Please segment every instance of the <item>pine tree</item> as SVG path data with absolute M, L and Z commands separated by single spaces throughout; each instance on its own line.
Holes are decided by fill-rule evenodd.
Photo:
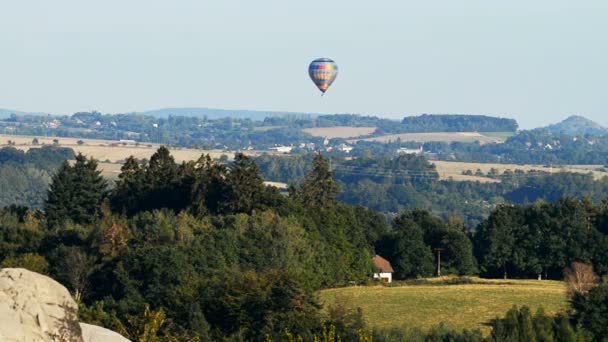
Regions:
M 49 227 L 53 227 L 69 218 L 70 216 L 69 209 L 75 204 L 73 196 L 74 180 L 74 175 L 72 169 L 67 160 L 65 160 L 60 167 L 55 175 L 53 176 L 44 206 L 44 209 Z
M 230 166 L 226 178 L 226 194 L 225 212 L 232 213 L 250 213 L 260 205 L 264 188 L 263 179 L 257 166 L 253 160 L 241 153 L 236 153 L 234 162 Z
M 152 156 L 146 171 L 147 181 L 155 188 L 166 188 L 171 186 L 176 180 L 178 173 L 178 167 L 173 157 L 165 146 L 161 146 Z
M 322 207 L 330 207 L 336 205 L 336 198 L 339 191 L 339 187 L 337 183 L 333 178 L 333 174 L 330 169 L 328 160 L 326 159 L 319 153 L 315 157 L 313 161 L 313 168 L 308 174 L 300 191 L 296 192 L 296 197 L 298 197 L 305 206 Z
M 533 326 L 532 317 L 530 310 L 527 306 L 523 306 L 519 311 L 518 317 L 520 330 L 520 341 L 524 342 L 525 341 L 536 341 L 536 333 Z
M 115 184 L 112 194 L 112 200 L 111 202 L 114 209 L 120 212 L 123 211 L 130 215 L 136 213 L 140 208 L 147 191 L 146 186 L 144 169 L 133 156 L 130 156 L 121 168 L 121 172 Z
M 70 216 L 75 223 L 86 224 L 91 223 L 98 216 L 102 202 L 107 194 L 107 181 L 101 175 L 101 171 L 97 169 L 98 164 L 96 160 L 92 158 L 88 159 L 80 153 L 76 158 L 76 162 L 73 167 L 74 181 L 75 186 L 73 190 L 74 194 L 73 197 L 76 205 L 72 208 Z
M 226 186 L 224 181 L 227 171 L 224 165 L 214 162 L 209 155 L 203 155 L 195 162 L 194 169 L 194 184 L 192 188 L 192 209 L 195 215 L 203 215 L 209 213 L 215 214 L 219 213 L 222 204 L 224 200 L 224 194 Z
M 560 315 L 556 320 L 556 328 L 555 341 L 560 342 L 577 342 L 577 335 L 569 321 L 568 317 L 564 315 Z
M 147 193 L 146 199 L 144 202 L 144 209 L 147 210 L 166 208 L 172 209 L 176 211 L 182 210 L 181 199 L 178 191 L 181 179 L 178 166 L 166 147 L 161 146 L 152 156 L 145 172 L 145 183 L 151 188 Z
M 536 313 L 533 319 L 533 323 L 536 334 L 536 338 L 538 342 L 553 342 L 555 338 L 554 337 L 552 322 L 553 320 L 551 316 L 546 315 L 543 309 L 539 308 Z
M 63 222 L 68 219 L 78 224 L 87 224 L 92 222 L 98 216 L 101 205 L 106 195 L 107 182 L 103 178 L 97 168 L 97 162 L 93 159 L 88 159 L 81 154 L 76 157 L 76 163 L 71 167 L 66 160 L 61 166 L 58 171 L 53 177 L 46 201 L 44 206 L 49 227 L 53 227 Z

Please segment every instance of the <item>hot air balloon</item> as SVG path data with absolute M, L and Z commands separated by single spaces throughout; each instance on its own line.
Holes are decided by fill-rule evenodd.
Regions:
M 312 61 L 309 67 L 309 75 L 314 83 L 322 93 L 322 95 L 324 94 L 335 79 L 338 73 L 338 67 L 336 63 L 331 59 L 327 58 L 319 58 Z

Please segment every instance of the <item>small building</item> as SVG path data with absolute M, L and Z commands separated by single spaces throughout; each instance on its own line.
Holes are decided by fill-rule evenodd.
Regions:
M 372 259 L 374 269 L 374 273 L 373 278 L 378 279 L 387 283 L 392 283 L 392 274 L 394 271 L 389 261 L 385 259 L 378 255 L 375 255 Z
M 419 149 L 412 149 L 403 147 L 398 149 L 397 152 L 398 154 L 415 155 L 419 155 L 423 154 L 423 148 L 421 145 Z
M 291 152 L 293 148 L 292 146 L 277 146 L 273 147 L 270 147 L 269 150 L 279 152 L 277 153 L 282 153 L 286 154 Z
M 346 153 L 350 153 L 353 149 L 353 147 L 345 144 L 341 144 L 336 147 L 339 151 Z

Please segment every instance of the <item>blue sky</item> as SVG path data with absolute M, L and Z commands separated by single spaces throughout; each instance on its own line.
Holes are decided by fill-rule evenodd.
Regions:
M 607 125 L 608 0 L 509 0 L 411 1 L 407 0 L 357 1 L 215 0 L 121 0 L 88 1 L 76 0 L 21 0 L 4 3 L 0 12 L 0 108 L 70 114 L 77 111 L 125 112 L 170 107 L 206 107 L 332 113 L 356 113 L 395 117 L 425 113 L 456 113 L 487 114 L 515 118 L 526 128 L 560 120 L 572 114 L 580 114 Z M 325 97 L 321 97 L 307 75 L 307 64 L 316 57 L 331 57 L 340 65 L 340 75 Z

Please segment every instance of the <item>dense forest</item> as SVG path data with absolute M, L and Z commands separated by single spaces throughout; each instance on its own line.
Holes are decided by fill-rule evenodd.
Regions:
M 401 133 L 436 132 L 515 132 L 518 128 L 517 120 L 479 115 L 430 115 L 426 114 L 418 116 L 406 116 L 401 122 L 394 120 L 376 117 L 377 116 L 366 116 L 351 114 L 336 114 L 332 115 L 322 115 L 315 118 L 289 117 L 274 117 L 266 118 L 264 122 L 269 125 L 281 125 L 301 128 L 346 126 L 351 127 L 378 127 L 374 135 Z
M 60 165 L 62 160 L 69 159 L 74 159 L 74 153 L 71 149 L 52 146 L 45 146 L 37 149 L 31 149 L 26 152 L 17 149 L 13 147 L 8 147 L 0 148 L 0 189 L 2 189 L 0 196 L 0 207 L 4 207 L 12 205 L 22 205 L 29 206 L 40 209 L 46 197 L 46 190 L 54 172 Z
M 49 275 L 67 286 L 81 305 L 81 320 L 112 328 L 136 341 L 144 333 L 165 341 L 250 340 L 258 341 L 324 338 L 329 335 L 349 341 L 482 341 L 479 331 L 455 331 L 441 325 L 429 332 L 373 329 L 366 327 L 360 311 L 338 310 L 321 311 L 314 292 L 320 288 L 371 283 L 371 256 L 380 252 L 392 261 L 398 279 L 432 276 L 435 260 L 432 248 L 443 246 L 445 271 L 450 274 L 520 277 L 538 276 L 561 280 L 561 270 L 575 260 L 590 264 L 602 276 L 608 274 L 608 255 L 603 247 L 608 243 L 608 201 L 594 204 L 586 200 L 563 199 L 553 204 L 540 202 L 530 206 L 501 205 L 472 234 L 465 229 L 463 221 L 454 216 L 446 221 L 422 209 L 402 211 L 393 220 L 363 207 L 348 205 L 338 201 L 340 189 L 326 157 L 315 155 L 303 180 L 290 188 L 287 196 L 266 185 L 255 161 L 239 153 L 227 166 L 204 155 L 198 160 L 178 165 L 164 146 L 148 161 L 128 160 L 111 191 L 97 168 L 97 161 L 78 155 L 74 164 L 64 162 L 54 175 L 42 211 L 16 206 L 0 209 L 0 254 L 3 267 L 23 267 Z M 532 326 L 525 333 L 577 336 L 605 336 L 604 316 L 596 314 L 608 297 L 607 285 L 573 296 L 574 315 L 554 318 L 538 313 L 533 316 L 524 308 L 512 311 L 493 324 L 492 341 L 508 341 L 522 333 L 512 319 Z M 422 159 L 397 161 L 427 167 Z
M 446 180 L 440 180 L 433 164 L 421 156 L 411 155 L 401 155 L 397 157 L 373 157 L 369 154 L 350 161 L 340 157 L 331 158 L 331 169 L 341 189 L 338 199 L 343 202 L 366 207 L 382 213 L 393 215 L 405 209 L 420 208 L 428 210 L 445 219 L 455 216 L 461 217 L 469 229 L 474 229 L 498 204 L 508 202 L 520 204 L 528 204 L 541 200 L 554 202 L 564 197 L 588 198 L 597 203 L 606 197 L 608 190 L 608 179 L 596 180 L 589 174 L 564 173 L 550 174 L 538 172 L 515 170 L 502 174 L 483 175 L 500 179 L 499 183 L 462 182 Z M 297 184 L 309 170 L 313 154 L 279 158 L 268 156 L 262 156 L 255 159 L 265 179 L 275 181 Z
M 499 118 L 481 115 L 431 115 L 426 114 L 419 116 L 405 117 L 401 123 L 408 130 L 403 133 L 418 132 L 514 132 L 519 128 L 515 119 Z

